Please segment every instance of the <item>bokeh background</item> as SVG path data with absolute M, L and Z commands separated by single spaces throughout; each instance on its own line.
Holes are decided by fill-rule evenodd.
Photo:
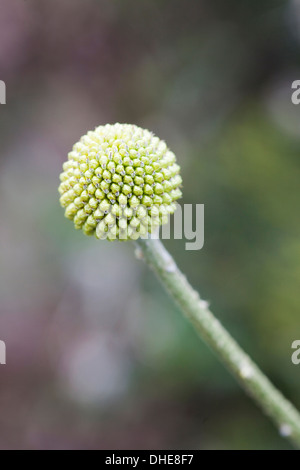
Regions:
M 57 188 L 61 166 L 74 142 L 89 129 L 108 122 L 130 122 L 150 129 L 166 141 L 180 161 L 184 183 L 184 203 L 205 203 L 205 246 L 200 252 L 186 251 L 184 239 L 165 242 L 192 283 L 211 304 L 212 310 L 288 397 L 300 408 L 300 367 L 291 363 L 291 342 L 300 338 L 300 223 L 299 219 L 300 173 L 300 108 L 291 103 L 291 82 L 300 78 L 300 0 L 204 0 L 185 2 L 177 0 L 0 0 L 0 78 L 7 84 L 7 105 L 0 105 L 0 236 L 1 242 L 0 337 L 7 345 L 7 366 L 0 366 L 0 449 L 287 449 L 291 448 L 240 389 L 182 317 L 151 273 L 135 258 L 132 244 L 101 242 L 75 231 L 59 206 Z

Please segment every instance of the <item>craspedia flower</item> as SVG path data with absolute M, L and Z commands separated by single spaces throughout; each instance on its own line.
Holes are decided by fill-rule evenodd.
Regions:
M 72 151 L 68 155 L 68 159 L 63 165 L 63 171 L 60 176 L 61 182 L 59 188 L 61 205 L 65 208 L 65 216 L 73 221 L 76 229 L 82 229 L 87 236 L 95 234 L 97 238 L 112 240 L 135 240 L 163 224 L 167 223 L 169 215 L 174 213 L 176 209 L 176 202 L 182 195 L 180 188 L 182 181 L 180 174 L 180 168 L 176 161 L 174 153 L 170 151 L 165 143 L 149 131 L 133 125 L 116 123 L 118 124 L 100 126 L 84 135 L 73 147 Z

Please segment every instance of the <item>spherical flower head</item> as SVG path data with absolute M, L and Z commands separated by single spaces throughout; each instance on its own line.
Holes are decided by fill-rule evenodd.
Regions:
M 95 235 L 98 239 L 119 240 L 135 240 L 140 237 L 144 237 L 159 226 L 168 222 L 169 215 L 174 213 L 176 209 L 176 202 L 182 195 L 180 188 L 182 181 L 180 174 L 180 168 L 176 161 L 174 153 L 170 151 L 165 143 L 149 131 L 133 125 L 116 123 L 118 124 L 100 126 L 84 135 L 73 147 L 72 151 L 68 155 L 68 159 L 63 165 L 63 171 L 60 176 L 61 183 L 59 187 L 60 203 L 65 209 L 65 216 L 73 221 L 76 229 L 82 229 L 86 235 Z

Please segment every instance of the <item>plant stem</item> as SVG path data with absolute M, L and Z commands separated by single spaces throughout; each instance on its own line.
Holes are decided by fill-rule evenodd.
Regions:
M 186 278 L 179 270 L 174 260 L 158 239 L 138 239 L 137 244 L 137 256 L 143 259 L 152 268 L 163 285 L 180 307 L 185 316 L 190 320 L 201 337 L 225 365 L 244 389 L 256 402 L 266 415 L 268 415 L 278 428 L 281 435 L 289 439 L 295 446 L 300 448 L 300 415 L 296 408 L 281 394 L 251 359 L 242 349 L 210 311 L 207 302 L 201 299 L 198 293 L 191 287 Z

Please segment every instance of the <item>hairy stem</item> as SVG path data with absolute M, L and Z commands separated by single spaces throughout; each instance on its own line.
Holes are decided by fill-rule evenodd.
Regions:
M 185 277 L 178 268 L 174 260 L 159 240 L 153 239 L 142 240 L 141 238 L 137 242 L 137 256 L 143 259 L 153 269 L 157 276 L 171 296 L 177 303 L 186 317 L 190 320 L 201 337 L 225 365 L 247 393 L 270 418 L 278 428 L 281 435 L 289 439 L 296 447 L 300 448 L 300 414 L 296 409 L 269 380 L 246 353 L 242 349 L 210 311 L 207 304 L 191 286 Z

